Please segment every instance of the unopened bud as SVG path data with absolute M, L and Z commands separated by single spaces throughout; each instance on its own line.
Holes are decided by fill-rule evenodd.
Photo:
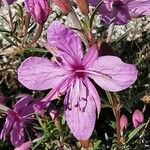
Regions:
M 144 123 L 144 116 L 142 112 L 138 110 L 136 110 L 133 114 L 132 119 L 134 127 L 136 128 L 143 123 Z
M 88 0 L 76 0 L 76 2 L 81 11 L 82 14 L 86 16 L 89 14 L 89 4 Z
M 51 10 L 48 0 L 25 0 L 24 3 L 25 3 L 25 7 L 26 11 L 30 13 L 31 15 L 35 20 L 37 22 L 40 24 L 44 24 L 47 20 L 48 17 L 51 12 Z
M 69 13 L 72 9 L 71 5 L 70 0 L 51 0 L 65 13 Z
M 122 115 L 120 119 L 120 130 L 123 131 L 125 129 L 127 129 L 128 121 L 127 117 L 124 115 Z

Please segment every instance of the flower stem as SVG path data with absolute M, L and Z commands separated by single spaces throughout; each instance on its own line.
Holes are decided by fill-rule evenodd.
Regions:
M 35 44 L 38 40 L 40 37 L 43 30 L 44 24 L 40 25 L 42 24 L 39 24 L 37 31 L 31 43 L 31 45 Z
M 121 143 L 121 139 L 120 124 L 120 107 L 121 109 L 120 105 L 121 107 L 119 97 L 114 93 L 110 95 L 112 95 L 112 98 L 113 102 L 112 107 L 116 121 L 116 133 L 118 145 L 118 147 Z
M 26 11 L 25 18 L 23 29 L 23 35 L 26 36 L 27 35 L 30 22 L 31 15 L 27 12 Z

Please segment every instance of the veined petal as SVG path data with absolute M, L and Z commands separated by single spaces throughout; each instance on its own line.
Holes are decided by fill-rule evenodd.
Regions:
M 93 46 L 89 48 L 88 52 L 87 52 L 82 60 L 82 65 L 86 68 L 90 66 L 98 57 L 98 50 L 96 46 L 97 45 L 93 45 Z
M 7 117 L 3 128 L 0 135 L 0 139 L 4 139 L 4 141 L 6 137 L 12 128 L 14 123 L 14 118 L 13 117 L 8 115 L 8 117 Z M 8 112 L 12 111 L 13 110 L 9 110 Z
M 94 80 L 97 84 L 105 90 L 114 92 L 116 91 L 120 91 L 127 88 L 131 85 L 136 81 L 138 72 L 135 65 L 124 63 L 119 57 L 111 56 L 102 56 L 97 59 L 89 69 L 88 67 L 89 74 L 88 76 Z
M 88 140 L 90 137 L 94 129 L 96 118 L 96 107 L 95 102 L 93 97 L 90 93 L 89 89 L 84 85 L 87 85 L 86 81 L 81 79 L 77 79 L 70 89 L 67 93 L 67 94 L 64 101 L 64 110 L 65 118 L 69 127 L 70 127 L 71 131 L 75 137 L 79 140 Z
M 44 90 L 55 87 L 63 78 L 64 76 L 68 74 L 68 72 L 62 68 L 57 65 L 57 64 L 52 62 L 45 58 L 39 57 L 29 57 L 23 62 L 22 63 L 18 69 L 18 79 L 20 82 L 22 84 L 28 88 L 34 90 Z
M 24 142 L 25 140 L 24 131 L 24 127 L 22 122 L 15 122 L 13 126 L 13 128 L 11 132 L 11 141 L 14 146 L 17 147 L 21 146 Z
M 79 36 L 72 30 L 68 28 L 63 25 L 58 21 L 54 21 L 49 27 L 48 29 L 48 33 L 47 38 L 49 43 L 53 45 L 53 46 L 58 48 L 57 55 L 58 53 L 58 57 L 60 57 L 66 62 L 69 64 L 74 65 L 72 64 L 78 63 L 76 64 L 80 63 L 83 56 L 82 46 L 81 44 L 81 40 Z
M 145 15 L 150 15 L 150 0 L 132 0 L 128 1 L 128 7 L 130 11 L 131 16 L 134 17 L 139 17 Z
M 30 102 L 33 100 L 32 96 L 28 96 L 30 95 L 26 96 L 25 96 L 20 99 L 14 106 L 14 111 L 18 112 L 22 110 L 23 108 L 27 107 L 27 106 L 29 103 Z

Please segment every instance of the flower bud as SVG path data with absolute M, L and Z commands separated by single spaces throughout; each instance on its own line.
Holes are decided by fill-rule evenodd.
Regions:
M 127 129 L 128 121 L 127 117 L 124 115 L 122 115 L 120 119 L 120 130 L 123 131 L 125 129 Z
M 89 13 L 89 4 L 88 0 L 76 0 L 76 2 L 81 11 L 83 15 L 87 16 Z
M 28 149 L 32 147 L 32 141 L 30 141 L 23 143 L 20 147 L 16 147 L 15 150 L 30 150 Z
M 31 15 L 35 20 L 37 22 L 40 24 L 44 24 L 47 20 L 48 17 L 51 12 L 51 10 L 50 6 L 48 2 L 48 0 L 26 0 L 24 1 L 25 3 L 25 8 L 27 12 L 31 14 Z
M 133 114 L 132 119 L 134 127 L 136 128 L 143 123 L 144 123 L 144 116 L 142 112 L 138 110 L 136 110 Z
M 69 13 L 72 9 L 71 5 L 70 0 L 51 0 L 65 13 Z

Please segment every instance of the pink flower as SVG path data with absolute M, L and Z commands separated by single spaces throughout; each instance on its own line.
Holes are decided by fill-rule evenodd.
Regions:
M 120 119 L 120 128 L 122 132 L 124 129 L 127 129 L 128 122 L 128 118 L 124 115 L 122 115 Z
M 143 123 L 144 123 L 144 116 L 142 112 L 138 110 L 136 110 L 133 114 L 132 119 L 134 127 L 136 128 Z
M 14 109 L 8 109 L 7 112 L 7 117 L 3 128 L 0 135 L 0 139 L 4 139 L 5 141 L 6 136 L 10 133 L 11 140 L 12 144 L 16 147 L 18 147 L 24 143 L 25 139 L 24 129 L 28 123 L 30 123 L 32 120 L 32 116 L 34 112 L 33 105 L 35 102 L 33 104 L 33 98 L 30 96 L 24 96 L 14 105 Z
M 109 23 L 114 19 L 115 24 L 122 25 L 126 24 L 130 21 L 132 17 L 140 17 L 146 15 L 150 15 L 150 1 L 148 0 L 104 0 L 99 9 L 100 14 L 102 14 L 102 16 L 103 20 L 107 23 Z M 92 6 L 96 6 L 102 0 L 89 0 L 89 1 Z
M 37 22 L 40 24 L 44 24 L 47 20 L 48 17 L 51 12 L 51 10 L 48 0 L 26 0 L 24 1 L 25 5 L 25 8 L 27 12 L 31 14 L 31 15 L 35 20 Z
M 35 90 L 44 90 L 52 88 L 52 89 L 48 94 L 42 101 L 46 103 L 46 106 L 52 100 L 59 96 L 60 93 L 66 93 L 64 101 L 64 112 L 66 120 L 71 130 L 71 131 L 78 140 L 87 140 L 91 135 L 95 125 L 96 115 L 96 108 L 99 114 L 101 107 L 100 98 L 96 89 L 92 83 L 90 79 L 91 79 L 101 87 L 105 90 L 109 91 L 113 91 L 117 92 L 127 88 L 134 83 L 137 78 L 137 70 L 135 66 L 131 64 L 124 63 L 120 58 L 113 56 L 106 56 L 98 57 L 98 52 L 96 44 L 89 48 L 88 52 L 84 56 L 82 47 L 81 40 L 77 33 L 70 29 L 64 26 L 60 22 L 56 21 L 49 26 L 48 30 L 48 34 L 47 38 L 50 45 L 54 47 L 52 51 L 53 56 L 53 61 L 48 60 L 47 58 L 37 57 L 29 57 L 22 63 L 18 69 L 18 80 L 25 86 L 30 89 Z

